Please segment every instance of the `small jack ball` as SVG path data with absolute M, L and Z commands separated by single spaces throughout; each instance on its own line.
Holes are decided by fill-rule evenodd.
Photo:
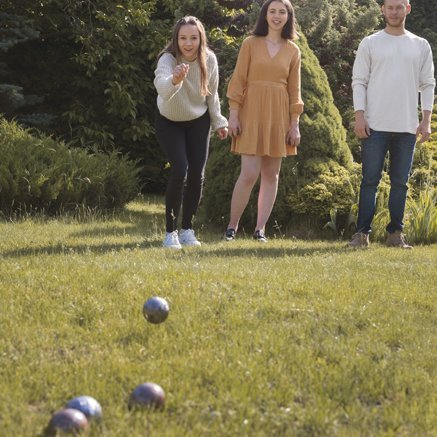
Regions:
M 163 322 L 167 319 L 169 312 L 169 305 L 165 299 L 160 297 L 155 296 L 150 298 L 144 303 L 143 308 L 143 314 L 147 321 L 153 324 L 158 324 Z
M 102 414 L 102 408 L 97 400 L 90 396 L 80 396 L 70 400 L 66 405 L 66 408 L 72 408 L 81 411 L 89 419 L 101 420 Z
M 54 413 L 48 425 L 48 431 L 51 433 L 55 433 L 59 431 L 71 433 L 76 433 L 88 429 L 89 424 L 85 414 L 78 410 L 70 408 L 65 408 Z
M 165 393 L 161 386 L 155 383 L 151 382 L 147 382 L 137 386 L 131 394 L 129 401 L 129 407 L 141 407 L 155 409 L 159 409 L 164 407 L 165 401 Z

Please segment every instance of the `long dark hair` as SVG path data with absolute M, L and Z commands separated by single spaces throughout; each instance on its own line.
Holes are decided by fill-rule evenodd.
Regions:
M 262 5 L 259 16 L 252 34 L 258 36 L 266 36 L 268 32 L 267 12 L 270 5 L 273 1 L 277 1 L 281 3 L 286 7 L 288 14 L 288 18 L 286 23 L 282 29 L 281 36 L 282 38 L 291 40 L 299 38 L 296 29 L 297 26 L 294 9 L 290 1 L 291 0 L 268 0 Z
M 199 32 L 200 42 L 197 57 L 197 61 L 200 67 L 201 75 L 200 92 L 203 97 L 211 94 L 208 87 L 207 61 L 206 63 L 207 56 L 207 49 L 208 51 L 206 33 L 204 27 L 200 20 L 193 16 L 186 16 L 178 20 L 173 29 L 172 33 L 172 37 L 170 41 L 163 50 L 159 53 L 158 57 L 165 53 L 170 53 L 175 57 L 178 63 L 181 61 L 182 55 L 179 49 L 178 38 L 180 28 L 185 25 L 192 25 L 196 26 Z

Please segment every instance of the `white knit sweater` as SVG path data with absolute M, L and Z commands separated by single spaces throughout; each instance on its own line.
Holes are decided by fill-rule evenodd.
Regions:
M 218 87 L 219 77 L 217 60 L 215 54 L 208 49 L 207 54 L 208 87 L 211 94 L 205 97 L 200 94 L 200 82 L 201 76 L 200 67 L 197 61 L 190 62 L 185 60 L 183 62 L 189 64 L 189 71 L 186 78 L 180 83 L 176 85 L 172 84 L 173 71 L 177 63 L 175 57 L 169 53 L 164 53 L 159 59 L 155 74 L 154 84 L 158 93 L 157 104 L 160 114 L 172 121 L 189 121 L 201 117 L 208 109 L 211 119 L 211 125 L 214 130 L 227 126 L 227 119 L 221 115 L 220 103 L 218 93 Z
M 426 40 L 408 32 L 399 36 L 393 36 L 382 30 L 363 39 L 359 46 L 353 68 L 353 76 L 352 80 L 354 107 L 355 111 L 363 110 L 368 124 L 373 130 L 391 132 L 409 132 L 415 134 L 419 122 L 418 115 L 418 97 L 421 93 L 421 109 L 432 111 L 433 106 L 435 82 L 433 61 L 430 45 Z

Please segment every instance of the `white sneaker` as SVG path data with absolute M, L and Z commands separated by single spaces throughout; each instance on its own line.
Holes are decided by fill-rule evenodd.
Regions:
M 201 244 L 196 238 L 193 230 L 191 229 L 186 229 L 188 230 L 181 229 L 179 240 L 180 244 L 188 246 L 201 246 Z
M 179 240 L 178 235 L 178 231 L 176 230 L 172 232 L 167 232 L 163 242 L 163 246 L 166 248 L 175 249 L 181 249 L 182 247 Z

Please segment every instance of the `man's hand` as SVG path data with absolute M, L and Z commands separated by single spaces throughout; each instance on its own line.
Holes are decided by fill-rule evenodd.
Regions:
M 355 122 L 354 131 L 358 138 L 363 139 L 368 138 L 370 134 L 370 129 L 368 124 L 364 116 L 364 111 L 356 111 L 355 114 Z
M 416 135 L 417 141 L 418 143 L 422 143 L 428 141 L 430 137 L 431 133 L 431 111 L 423 111 L 422 116 L 422 120 L 419 124 L 419 125 L 416 131 Z

